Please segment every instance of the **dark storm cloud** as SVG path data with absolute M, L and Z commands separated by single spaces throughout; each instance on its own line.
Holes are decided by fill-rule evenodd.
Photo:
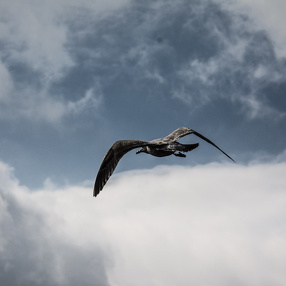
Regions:
M 285 82 L 285 60 L 276 57 L 272 41 L 264 31 L 252 29 L 250 20 L 245 16 L 232 13 L 223 9 L 222 6 L 212 1 L 178 1 L 174 3 L 170 1 L 134 1 L 127 7 L 100 19 L 91 20 L 92 16 L 88 11 L 82 12 L 70 27 L 69 48 L 70 53 L 77 64 L 63 84 L 59 82 L 66 90 L 65 94 L 80 94 L 81 86 L 90 85 L 96 80 L 100 85 L 104 94 L 107 110 L 112 105 L 122 108 L 128 102 L 132 105 L 136 103 L 144 109 L 148 107 L 150 100 L 157 107 L 166 99 L 170 106 L 177 100 L 187 103 L 193 110 L 212 101 L 220 104 L 221 100 L 227 100 L 237 107 L 233 108 L 247 113 L 251 118 L 270 116 L 280 117 L 285 115 L 276 100 L 272 100 L 281 84 Z M 271 86 L 271 95 L 265 92 Z M 150 116 L 154 116 L 153 111 L 149 110 Z
M 240 153 L 248 149 L 252 152 L 264 150 L 277 154 L 284 150 L 286 143 L 279 130 L 285 128 L 284 118 L 285 114 L 285 97 L 281 96 L 285 82 L 285 59 L 277 58 L 274 48 L 274 44 L 266 32 L 253 26 L 251 21 L 247 16 L 226 10 L 214 1 L 133 1 L 128 5 L 102 17 L 93 17 L 92 12 L 82 9 L 73 14 L 72 22 L 66 18 L 66 24 L 69 28 L 67 48 L 75 64 L 69 71 L 64 78 L 51 86 L 51 90 L 60 90 L 63 95 L 77 100 L 85 88 L 96 84 L 102 96 L 101 107 L 95 114 L 100 114 L 102 118 L 97 118 L 93 131 L 95 142 L 101 141 L 100 152 L 103 155 L 107 148 L 101 147 L 106 144 L 111 145 L 115 140 L 128 138 L 151 139 L 164 136 L 179 126 L 186 125 L 205 133 L 228 150 Z M 194 161 L 206 162 L 212 158 L 208 150 L 204 150 Z M 140 167 L 152 164 L 153 160 L 143 158 L 140 162 Z M 271 136 L 265 138 L 265 128 L 271 129 Z M 130 167 L 137 165 L 131 160 L 125 164 Z M 189 160 L 181 164 L 190 164 Z M 272 137 L 276 137 L 274 145 Z M 99 155 L 98 162 L 103 157 Z M 240 140 L 246 136 L 247 140 Z
M 65 5 L 63 1 L 58 5 L 32 8 L 28 5 L 19 6 L 27 17 L 25 25 L 9 9 L 3 27 L 7 34 L 2 35 L 2 64 L 0 74 L 5 81 L 1 103 L 4 109 L 13 109 L 15 116 L 43 118 L 51 122 L 56 122 L 62 118 L 87 113 L 89 107 L 99 113 L 96 109 L 103 102 L 98 98 L 104 98 L 104 107 L 101 112 L 110 115 L 109 120 L 117 120 L 116 116 L 124 111 L 127 117 L 134 117 L 134 109 L 125 109 L 126 105 L 139 105 L 143 111 L 148 110 L 150 118 L 160 117 L 164 118 L 169 114 L 176 117 L 178 109 L 193 111 L 200 110 L 211 103 L 219 106 L 228 101 L 235 112 L 246 113 L 250 118 L 273 117 L 280 119 L 286 115 L 281 106 L 286 102 L 279 94 L 279 89 L 285 82 L 285 59 L 277 58 L 272 40 L 266 32 L 253 27 L 252 22 L 245 16 L 223 8 L 223 5 L 213 1 L 147 1 L 134 1 L 123 3 L 107 13 L 98 13 L 84 5 Z M 87 100 L 81 101 L 89 90 L 92 94 Z M 178 107 L 173 111 L 168 109 L 174 104 Z M 118 112 L 113 112 L 112 106 L 118 107 Z M 8 37 L 8 30 L 13 30 L 12 36 Z M 9 116 L 9 112 L 4 112 L 1 117 Z M 13 24 L 9 22 L 14 16 L 15 20 Z
M 93 177 L 106 151 L 113 142 L 119 139 L 152 139 L 164 136 L 179 126 L 188 126 L 206 135 L 227 152 L 245 162 L 263 153 L 277 155 L 285 150 L 286 138 L 280 130 L 285 130 L 285 58 L 277 55 L 272 35 L 257 24 L 253 18 L 239 13 L 237 9 L 226 9 L 222 1 L 158 1 L 133 1 L 83 2 L 62 0 L 35 4 L 13 1 L 15 2 L 1 2 L 0 12 L 3 17 L 0 32 L 1 51 L 0 74 L 0 126 L 3 138 L 0 142 L 0 157 L 15 166 L 20 178 L 30 185 L 39 186 L 48 176 L 61 181 L 69 180 L 82 181 Z M 198 152 L 193 152 L 191 160 L 180 160 L 181 164 L 203 163 L 218 159 L 216 152 L 202 143 Z M 128 155 L 118 169 L 153 166 L 159 163 L 156 159 L 144 156 L 129 160 Z M 173 157 L 159 161 L 164 164 L 178 163 Z M 32 179 L 27 164 L 39 174 Z M 23 17 L 18 17 L 17 11 L 22 11 Z M 190 136 L 190 142 L 196 141 Z

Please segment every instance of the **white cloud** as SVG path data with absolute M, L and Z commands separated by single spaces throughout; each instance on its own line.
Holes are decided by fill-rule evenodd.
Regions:
M 276 52 L 279 57 L 286 57 L 286 32 L 284 28 L 286 24 L 285 16 L 286 6 L 286 2 L 283 0 L 276 0 L 272 1 L 262 0 L 235 0 L 230 2 L 222 0 L 217 1 L 224 4 L 228 9 L 233 10 L 239 11 L 244 14 L 249 16 L 253 20 L 253 24 L 255 28 L 263 29 L 267 31 L 269 36 L 274 43 L 274 47 Z
M 279 111 L 274 108 L 263 103 L 258 99 L 256 94 L 250 94 L 247 96 L 241 96 L 239 100 L 243 103 L 248 116 L 252 119 L 257 118 L 261 118 L 265 117 L 272 118 L 280 120 L 285 118 L 286 114 L 285 112 L 283 112 Z
M 22 285 L 123 285 L 226 285 L 282 285 L 285 281 L 286 234 L 285 223 L 286 187 L 284 177 L 286 163 L 283 161 L 279 163 L 258 164 L 247 166 L 216 164 L 210 164 L 193 168 L 161 166 L 153 169 L 127 172 L 113 176 L 99 196 L 93 199 L 91 188 L 71 186 L 64 189 L 42 190 L 32 192 L 21 186 L 13 176 L 12 170 L 1 162 L 0 169 L 1 186 L 0 191 L 0 232 L 0 251 L 1 275 L 9 282 L 17 280 L 26 281 Z
M 84 96 L 78 100 L 74 102 L 69 102 L 67 106 L 67 112 L 70 113 L 76 114 L 80 113 L 85 110 L 91 108 L 93 109 L 98 107 L 101 103 L 102 99 L 102 97 L 101 93 L 99 89 L 96 89 L 96 91 L 94 91 L 94 88 L 89 88 L 91 89 L 87 90 Z
M 2 101 L 3 107 L 8 106 L 8 108 L 3 108 L 0 118 L 8 118 L 13 120 L 23 118 L 35 121 L 44 121 L 50 123 L 59 123 L 64 118 L 86 112 L 91 109 L 96 111 L 102 101 L 100 92 L 97 88 L 95 92 L 93 88 L 86 91 L 86 92 L 82 97 L 77 100 L 71 101 L 64 100 L 61 96 L 51 96 L 46 90 L 41 91 L 30 88 L 20 90 L 14 90 Z
M 1 24 L 0 40 L 6 45 L 2 52 L 9 63 L 14 62 L 20 62 L 26 64 L 35 71 L 43 74 L 47 80 L 60 76 L 65 69 L 72 66 L 73 62 L 65 47 L 67 39 L 67 31 L 65 26 L 61 24 L 57 18 L 59 13 L 58 7 L 52 5 L 47 2 L 36 3 L 33 1 L 15 1 L 13 0 L 8 2 L 2 1 L 0 5 L 2 18 L 5 19 Z M 19 11 L 21 11 L 21 17 L 19 17 Z
M 51 94 L 50 89 L 53 83 L 57 83 L 75 64 L 74 60 L 69 51 L 69 24 L 76 20 L 69 18 L 75 15 L 71 11 L 85 8 L 92 12 L 95 16 L 110 12 L 127 4 L 130 0 L 112 1 L 70 1 L 63 0 L 57 1 L 43 1 L 39 2 L 31 0 L 23 1 L 12 0 L 10 1 L 0 1 L 0 41 L 1 45 L 0 58 L 0 90 L 1 118 L 17 118 L 22 117 L 34 120 L 43 120 L 53 123 L 57 122 L 67 115 L 80 113 L 91 107 L 97 107 L 100 102 L 98 94 L 94 94 L 92 86 L 86 86 L 87 91 L 85 95 L 77 100 L 69 100 L 62 94 Z M 23 66 L 25 71 L 20 71 Z
M 75 199 L 86 193 L 86 189 L 74 188 L 67 190 L 31 192 L 24 187 L 20 186 L 11 173 L 11 169 L 1 162 L 0 169 L 1 186 L 0 191 L 0 266 L 1 283 L 7 285 L 107 285 L 105 271 L 104 242 L 102 238 L 94 232 L 92 236 L 93 241 L 89 247 L 87 243 L 89 240 L 87 228 L 85 234 L 77 233 L 78 227 L 80 227 L 82 215 L 86 216 L 85 210 L 76 209 L 74 213 L 70 212 Z M 61 201 L 61 197 L 69 197 L 70 194 L 73 200 Z M 100 227 L 95 226 L 96 231 L 100 231 Z M 59 206 L 65 210 L 60 211 Z M 65 215 L 71 215 L 70 219 Z M 46 203 L 42 204 L 43 199 Z M 87 236 L 87 240 L 83 239 Z
M 43 1 L 39 2 L 31 0 L 24 1 L 12 0 L 8 2 L 6 1 L 0 1 L 0 14 L 3 20 L 0 25 L 0 40 L 5 44 L 2 52 L 10 61 L 23 62 L 35 70 L 45 75 L 46 80 L 58 79 L 66 70 L 75 64 L 67 48 L 68 25 L 64 21 L 74 15 L 71 9 L 85 8 L 90 10 L 97 15 L 97 14 L 115 10 L 128 3 L 129 0 L 114 1 L 114 0 L 93 2 L 88 0 L 82 1 L 75 0 L 71 1 L 64 0 L 54 1 Z M 18 16 L 21 10 L 21 17 Z

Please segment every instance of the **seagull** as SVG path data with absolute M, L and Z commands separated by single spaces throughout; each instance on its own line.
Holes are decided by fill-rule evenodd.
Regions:
M 215 147 L 219 150 L 231 160 L 235 162 L 231 157 L 222 150 L 210 140 L 194 130 L 187 127 L 180 127 L 167 136 L 162 138 L 156 139 L 151 141 L 133 140 L 124 140 L 116 141 L 111 147 L 108 151 L 103 160 L 98 172 L 95 182 L 94 187 L 93 196 L 96 197 L 103 188 L 114 171 L 120 159 L 128 152 L 136 148 L 140 148 L 135 154 L 146 153 L 158 157 L 163 157 L 167 156 L 174 155 L 178 157 L 187 157 L 183 153 L 191 151 L 199 146 L 199 143 L 191 144 L 183 144 L 176 141 L 180 138 L 190 134 L 194 134 L 207 142 Z

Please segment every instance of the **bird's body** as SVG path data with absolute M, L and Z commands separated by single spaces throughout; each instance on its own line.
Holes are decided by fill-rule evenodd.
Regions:
M 150 141 L 134 140 L 124 140 L 116 141 L 109 150 L 103 160 L 97 175 L 94 187 L 93 195 L 97 196 L 98 194 L 103 188 L 115 169 L 120 159 L 128 152 L 136 148 L 141 148 L 135 153 L 137 154 L 142 152 L 158 157 L 163 157 L 173 155 L 180 157 L 187 157 L 183 153 L 191 151 L 199 146 L 199 143 L 191 144 L 183 144 L 176 141 L 184 136 L 192 133 L 196 135 L 207 142 L 215 147 L 228 157 L 230 160 L 235 161 L 211 141 L 199 133 L 189 128 L 185 127 L 182 127 L 177 129 L 170 134 L 168 136 Z
M 143 152 L 157 157 L 163 157 L 172 155 L 172 154 L 176 156 L 181 156 L 185 157 L 185 155 L 179 152 L 187 152 L 192 150 L 198 146 L 198 143 L 194 144 L 182 144 L 178 142 L 166 143 L 154 143 L 154 140 L 149 143 L 150 145 L 143 146 L 141 149 L 136 152 L 136 154 Z

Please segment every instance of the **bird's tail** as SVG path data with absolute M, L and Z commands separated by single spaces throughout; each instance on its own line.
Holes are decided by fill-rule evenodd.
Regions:
M 191 151 L 199 146 L 199 143 L 194 143 L 196 144 L 181 144 L 181 150 L 179 151 L 183 152 L 187 152 Z

